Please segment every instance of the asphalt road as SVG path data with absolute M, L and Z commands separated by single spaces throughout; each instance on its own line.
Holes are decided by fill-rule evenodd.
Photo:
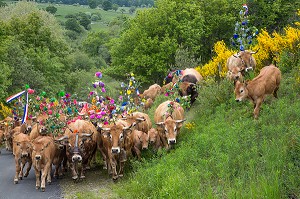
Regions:
M 63 198 L 61 191 L 60 185 L 59 184 L 59 180 L 52 178 L 52 182 L 50 185 L 46 184 L 45 193 L 35 189 L 35 179 L 34 168 L 32 167 L 29 174 L 28 178 L 23 178 L 23 180 L 19 180 L 19 184 L 14 184 L 13 179 L 14 181 L 15 169 L 15 164 L 14 157 L 11 152 L 7 152 L 6 150 L 2 148 L 0 156 L 0 199 L 56 199 Z M 26 168 L 27 164 L 25 167 Z

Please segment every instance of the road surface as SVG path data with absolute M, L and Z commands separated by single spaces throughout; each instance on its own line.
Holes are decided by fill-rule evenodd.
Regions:
M 50 185 L 46 184 L 45 193 L 35 189 L 35 179 L 34 168 L 32 167 L 29 174 L 28 178 L 23 178 L 23 180 L 19 180 L 19 184 L 14 184 L 13 179 L 14 181 L 15 169 L 15 164 L 14 157 L 11 152 L 9 152 L 2 148 L 0 148 L 1 152 L 0 157 L 0 199 L 58 199 L 63 198 L 61 191 L 60 185 L 59 184 L 59 180 L 52 178 L 52 182 Z M 25 167 L 26 168 L 27 164 Z

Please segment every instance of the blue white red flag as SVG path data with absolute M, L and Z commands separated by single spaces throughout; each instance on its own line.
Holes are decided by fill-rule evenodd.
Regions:
M 7 103 L 13 100 L 18 98 L 23 95 L 26 91 L 22 91 L 18 93 L 7 98 L 6 101 Z

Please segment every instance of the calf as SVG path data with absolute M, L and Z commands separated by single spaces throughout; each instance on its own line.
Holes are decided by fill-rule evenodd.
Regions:
M 40 136 L 38 137 L 32 141 L 32 158 L 33 166 L 35 170 L 36 180 L 36 189 L 42 188 L 41 189 L 41 191 L 45 192 L 45 185 L 46 177 L 49 185 L 51 182 L 51 171 L 52 165 L 55 155 L 56 148 L 55 143 L 52 137 L 48 136 Z
M 23 176 L 23 172 L 24 166 L 25 168 L 26 163 L 28 163 L 25 175 L 24 176 L 25 177 L 27 177 L 31 168 L 32 164 L 31 154 L 32 150 L 31 149 L 31 145 L 30 141 L 29 136 L 23 133 L 19 133 L 13 137 L 13 152 L 15 160 L 16 167 L 16 171 L 14 179 L 14 184 L 18 184 L 18 179 L 22 180 Z
M 277 97 L 277 91 L 278 91 L 281 79 L 281 73 L 279 69 L 273 65 L 269 65 L 261 69 L 260 74 L 251 81 L 246 82 L 248 83 L 243 83 L 238 80 L 235 83 L 235 93 L 236 101 L 239 102 L 245 99 L 250 99 L 254 104 L 254 118 L 257 119 L 259 114 L 259 110 L 261 105 L 264 100 L 266 95 L 268 95 L 273 94 L 276 99 Z
M 162 144 L 160 136 L 158 132 L 155 128 L 151 128 L 148 132 L 149 141 L 149 145 L 156 151 L 162 148 Z
M 133 143 L 133 147 L 132 148 L 134 152 L 137 156 L 140 161 L 141 158 L 141 151 L 144 150 L 148 149 L 148 146 L 149 138 L 148 134 L 142 131 L 137 130 L 133 130 L 133 132 L 131 134 L 132 139 Z
M 160 104 L 155 111 L 154 118 L 155 123 L 158 127 L 157 129 L 158 131 L 164 146 L 168 149 L 170 149 L 172 145 L 176 144 L 176 138 L 179 133 L 183 123 L 185 121 L 184 116 L 184 110 L 180 105 L 179 103 L 171 101 L 168 100 Z

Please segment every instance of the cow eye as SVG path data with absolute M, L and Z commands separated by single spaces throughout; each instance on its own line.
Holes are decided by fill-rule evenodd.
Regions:
M 112 135 L 110 134 L 109 133 L 109 138 L 112 139 Z
M 242 90 L 241 88 L 240 93 L 243 93 L 243 89 Z
M 121 133 L 119 138 L 120 138 L 121 141 L 123 138 L 123 133 Z

